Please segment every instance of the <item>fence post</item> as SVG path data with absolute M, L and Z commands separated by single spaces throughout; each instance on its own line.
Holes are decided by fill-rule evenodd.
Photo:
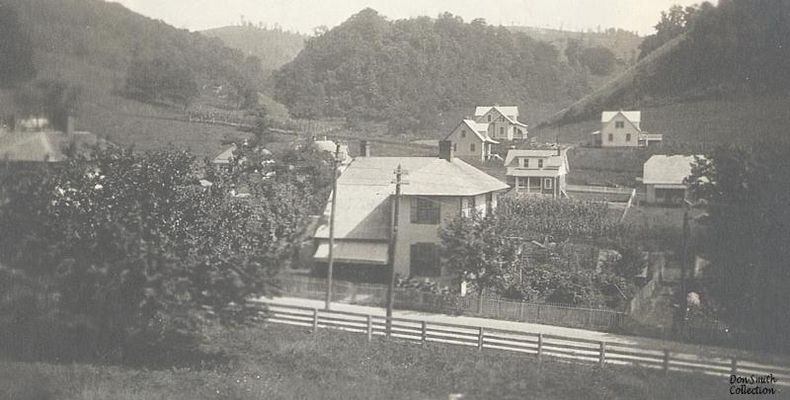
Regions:
M 601 367 L 603 367 L 606 361 L 606 344 L 604 341 L 600 341 L 600 348 L 599 363 Z
M 497 299 L 496 316 L 497 318 L 501 318 L 501 299 Z
M 483 327 L 479 327 L 478 340 L 478 350 L 482 350 L 483 349 L 484 339 L 484 329 Z
M 519 316 L 518 320 L 521 321 L 525 320 L 524 319 L 524 301 L 522 300 L 520 304 L 519 312 Z
M 540 321 L 541 319 L 541 315 L 540 309 L 541 311 L 541 305 L 539 304 L 537 304 L 537 314 L 536 321 Z
M 543 334 L 539 332 L 538 337 L 538 344 L 537 353 L 538 361 L 540 362 L 542 361 L 543 345 Z
M 367 315 L 367 337 L 369 342 L 372 341 L 372 317 L 371 315 Z
M 593 315 L 593 311 L 591 308 L 588 315 L 588 322 L 587 326 L 591 328 L 593 325 L 592 326 Z
M 737 360 L 734 356 L 731 362 L 731 375 L 736 375 L 737 373 Z
M 316 308 L 314 308 L 313 313 L 313 333 L 316 333 L 318 328 L 318 309 Z
M 427 323 L 426 321 L 422 321 L 421 326 L 421 339 L 422 343 L 426 343 L 427 341 Z
M 663 369 L 665 374 L 667 374 L 669 370 L 670 355 L 670 351 L 668 349 L 664 349 Z

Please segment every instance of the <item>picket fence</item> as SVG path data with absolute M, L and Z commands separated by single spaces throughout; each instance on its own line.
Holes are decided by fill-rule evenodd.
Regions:
M 790 386 L 790 367 L 768 364 L 764 362 L 730 356 L 693 354 L 615 342 L 599 341 L 573 337 L 497 329 L 480 326 L 460 325 L 405 318 L 387 318 L 383 316 L 278 304 L 258 300 L 254 303 L 260 306 L 270 322 L 309 327 L 315 332 L 321 327 L 366 334 L 369 342 L 376 336 L 383 336 L 415 342 L 461 345 L 476 348 L 480 350 L 491 349 L 535 355 L 538 360 L 550 358 L 580 363 L 607 365 L 634 366 L 662 370 L 666 372 L 687 372 L 729 377 L 731 375 L 762 375 L 773 374 L 777 380 L 776 385 Z
M 623 312 L 608 309 L 586 308 L 559 304 L 509 301 L 497 298 L 484 296 L 481 305 L 477 296 L 469 295 L 464 297 L 453 294 L 438 294 L 410 288 L 396 288 L 394 294 L 394 306 L 399 309 L 440 313 L 473 315 L 492 318 L 607 331 L 618 330 L 623 327 L 625 316 Z M 367 284 L 342 281 L 333 281 L 333 302 L 375 306 L 384 306 L 386 302 L 387 289 L 386 285 Z M 286 276 L 279 279 L 281 289 L 284 295 L 314 299 L 326 299 L 326 280 L 303 276 Z

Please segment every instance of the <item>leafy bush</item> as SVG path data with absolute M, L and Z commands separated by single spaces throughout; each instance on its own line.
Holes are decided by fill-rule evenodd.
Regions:
M 248 321 L 259 313 L 257 308 L 247 306 L 247 298 L 270 293 L 269 283 L 281 265 L 295 254 L 294 244 L 307 214 L 314 205 L 308 189 L 310 170 L 278 174 L 262 179 L 241 166 L 208 174 L 210 185 L 200 185 L 200 167 L 190 153 L 170 150 L 139 154 L 127 149 L 98 150 L 89 158 L 75 158 L 54 169 L 16 172 L 13 180 L 2 180 L 9 201 L 0 209 L 0 224 L 11 233 L 0 236 L 0 261 L 29 275 L 49 280 L 51 290 L 59 300 L 52 305 L 66 321 L 82 321 L 94 347 L 91 352 L 108 357 L 127 356 L 148 345 L 185 343 L 186 347 L 198 339 L 199 326 L 208 318 L 230 325 Z M 249 191 L 248 196 L 231 195 L 242 185 Z

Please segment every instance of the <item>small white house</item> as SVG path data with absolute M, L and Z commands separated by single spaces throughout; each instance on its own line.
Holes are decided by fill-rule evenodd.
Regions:
M 478 123 L 472 120 L 465 119 L 444 139 L 452 143 L 454 154 L 457 156 L 483 162 L 489 160 L 492 155 L 493 146 L 500 143 L 491 138 L 488 134 L 488 124 L 482 123 Z
M 660 143 L 663 139 L 662 134 L 651 134 L 642 130 L 641 125 L 641 111 L 624 111 L 603 111 L 601 119 L 602 127 L 600 131 L 593 132 L 593 140 L 596 146 L 601 147 L 646 147 Z

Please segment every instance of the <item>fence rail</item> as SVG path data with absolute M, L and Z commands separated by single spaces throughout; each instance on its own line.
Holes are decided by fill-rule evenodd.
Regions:
M 790 386 L 790 367 L 766 364 L 762 362 L 734 357 L 708 356 L 670 351 L 666 349 L 648 349 L 626 344 L 527 332 L 497 329 L 479 326 L 468 326 L 404 318 L 390 318 L 388 327 L 388 318 L 381 316 L 349 312 L 321 310 L 307 307 L 276 304 L 264 301 L 254 302 L 265 308 L 269 322 L 309 327 L 315 332 L 319 327 L 366 334 L 369 341 L 375 336 L 384 336 L 422 343 L 436 343 L 466 346 L 479 349 L 493 349 L 533 355 L 539 360 L 550 358 L 602 365 L 640 366 L 648 368 L 668 371 L 701 373 L 716 376 L 729 376 L 733 374 L 773 374 L 777 385 Z
M 570 192 L 598 193 L 627 195 L 630 196 L 634 190 L 633 188 L 621 187 L 594 186 L 579 185 L 567 185 L 566 190 Z
M 395 307 L 402 309 L 450 314 L 469 314 L 500 319 L 609 331 L 618 329 L 624 326 L 625 313 L 607 309 L 587 308 L 558 304 L 508 301 L 484 296 L 481 304 L 477 296 L 460 296 L 453 294 L 438 294 L 415 289 L 397 288 L 394 293 Z M 385 306 L 387 287 L 383 285 L 333 281 L 333 301 L 344 303 L 377 306 Z M 326 294 L 326 280 L 301 276 L 280 277 L 281 290 L 287 295 L 316 299 L 324 299 Z

